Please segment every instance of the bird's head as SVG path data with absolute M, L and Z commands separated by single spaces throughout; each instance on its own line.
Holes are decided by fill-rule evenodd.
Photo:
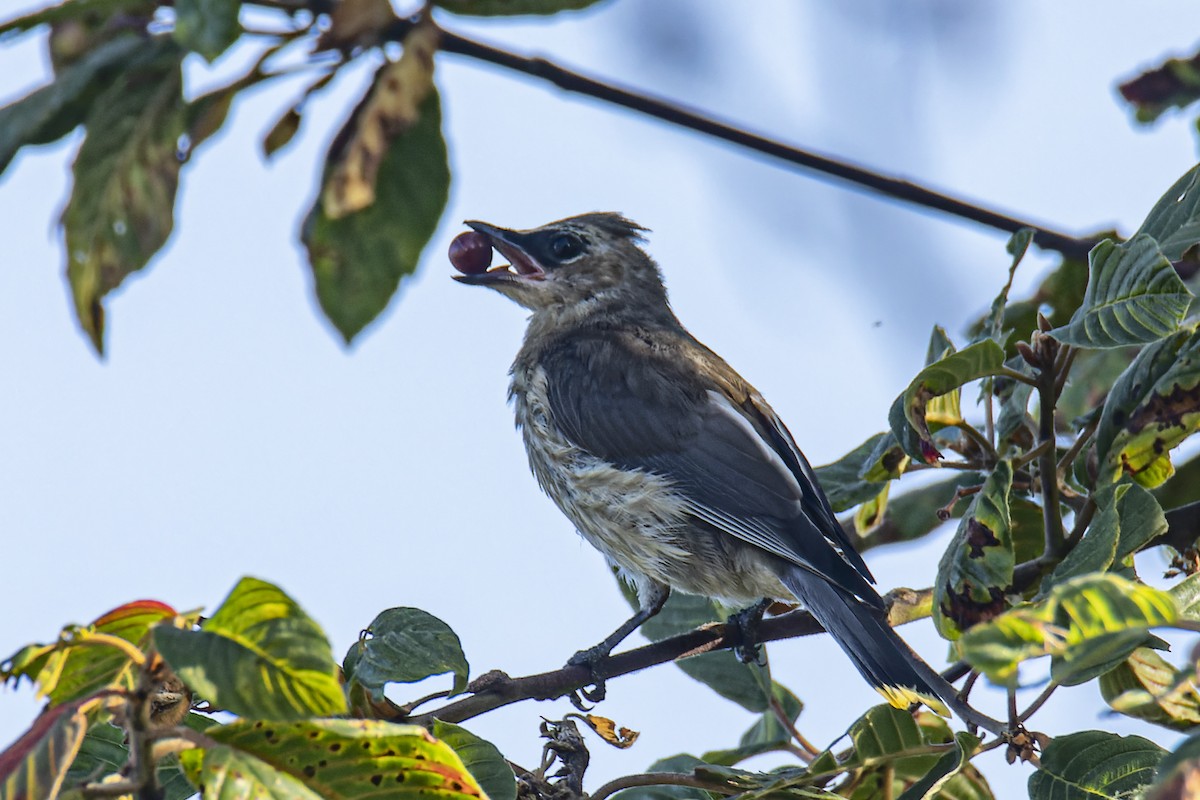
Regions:
M 658 267 L 639 246 L 644 228 L 616 213 L 591 213 L 572 217 L 529 230 L 515 231 L 476 221 L 466 223 L 474 232 L 460 235 L 451 246 L 450 260 L 463 274 L 453 276 L 462 283 L 491 287 L 532 311 L 568 312 L 617 307 L 634 303 L 666 306 L 666 297 Z M 489 268 L 492 247 L 511 263 Z

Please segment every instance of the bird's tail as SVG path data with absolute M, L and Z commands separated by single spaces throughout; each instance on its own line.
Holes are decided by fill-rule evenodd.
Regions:
M 812 573 L 796 568 L 781 576 L 782 581 L 842 648 L 868 683 L 883 695 L 892 706 L 903 709 L 921 702 L 942 716 L 950 716 L 943 699 L 957 706 L 957 694 L 953 687 L 917 656 L 888 624 L 884 611 L 859 600 Z M 953 698 L 945 697 L 948 689 Z

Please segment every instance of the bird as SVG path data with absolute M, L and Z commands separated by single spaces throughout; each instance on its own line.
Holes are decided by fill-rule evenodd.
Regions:
M 536 482 L 580 532 L 637 591 L 639 611 L 602 642 L 571 660 L 592 665 L 662 608 L 671 591 L 707 596 L 735 607 L 797 599 L 839 644 L 863 678 L 897 709 L 923 704 L 946 716 L 946 700 L 962 713 L 955 689 L 914 653 L 888 624 L 885 607 L 869 569 L 838 522 L 814 472 L 786 426 L 760 393 L 725 361 L 688 332 L 671 308 L 660 268 L 642 247 L 648 229 L 615 212 L 592 212 L 521 231 L 472 220 L 451 245 L 450 259 L 461 283 L 493 289 L 531 312 L 524 339 L 510 370 L 509 397 Z M 492 248 L 511 263 L 490 267 Z

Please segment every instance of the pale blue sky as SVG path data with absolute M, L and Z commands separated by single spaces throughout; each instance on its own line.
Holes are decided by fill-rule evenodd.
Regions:
M 278 582 L 323 625 L 339 655 L 380 609 L 419 605 L 458 630 L 475 673 L 498 667 L 515 675 L 551 669 L 616 626 L 628 613 L 602 563 L 535 487 L 505 402 L 506 371 L 523 333 L 523 312 L 498 296 L 451 282 L 444 251 L 465 217 L 523 228 L 587 210 L 619 210 L 652 229 L 648 250 L 661 262 L 679 317 L 765 393 L 815 464 L 834 459 L 885 426 L 887 406 L 920 365 L 933 323 L 958 333 L 992 299 L 1008 265 L 1003 236 L 823 183 L 722 144 L 452 56 L 439 56 L 437 68 L 454 173 L 450 207 L 417 272 L 388 311 L 348 352 L 317 314 L 296 234 L 329 140 L 371 72 L 365 63 L 310 105 L 298 142 L 264 166 L 257 140 L 300 90 L 297 81 L 250 93 L 184 172 L 175 234 L 155 262 L 109 301 L 108 361 L 98 362 L 72 318 L 56 224 L 78 138 L 23 153 L 0 179 L 0 370 L 0 508 L 8 607 L 0 616 L 0 655 L 140 596 L 212 609 L 244 573 Z M 1165 55 L 1190 53 L 1200 24 L 1200 8 L 1188 2 L 983 2 L 856 0 L 836 3 L 761 1 L 735 14 L 716 0 L 619 0 L 561 20 L 472 21 L 445 16 L 446 26 L 656 93 L 786 140 L 842 156 L 1079 232 L 1111 225 L 1130 232 L 1162 191 L 1194 163 L 1197 150 L 1186 115 L 1142 131 L 1115 100 L 1114 81 Z M 667 666 L 614 682 L 600 712 L 643 733 L 633 750 L 618 752 L 595 742 L 588 788 L 668 755 L 734 744 L 752 717 Z M 878 698 L 823 636 L 771 646 L 774 673 L 808 703 L 800 728 L 816 743 L 828 743 Z M 519 763 L 538 762 L 538 719 L 568 710 L 564 702 L 522 704 L 468 723 Z M 1106 716 L 1094 685 L 1061 692 L 1035 720 L 1049 734 L 1097 725 L 1173 742 L 1171 734 Z M 868 554 L 882 588 L 929 585 L 947 531 L 930 543 Z M 40 36 L 0 46 L 0 100 L 18 97 L 47 78 Z M 29 691 L 0 693 L 0 744 L 20 734 L 38 708 Z M 1002 795 L 1018 793 L 1028 771 L 994 757 L 982 763 Z M 251 55 L 243 49 L 210 70 L 197 60 L 187 72 L 191 91 L 211 85 Z M 925 621 L 903 631 L 930 660 L 944 664 L 944 648 Z M 1034 257 L 1017 277 L 1020 288 L 1034 283 L 1047 261 Z M 8 0 L 0 17 L 43 5 Z

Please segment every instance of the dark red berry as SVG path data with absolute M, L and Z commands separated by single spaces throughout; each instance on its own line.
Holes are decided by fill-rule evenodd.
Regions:
M 448 256 L 451 263 L 459 272 L 466 274 L 482 274 L 490 267 L 492 260 L 492 246 L 489 237 L 482 233 L 475 231 L 470 231 L 459 234 L 451 243 L 448 252 Z

